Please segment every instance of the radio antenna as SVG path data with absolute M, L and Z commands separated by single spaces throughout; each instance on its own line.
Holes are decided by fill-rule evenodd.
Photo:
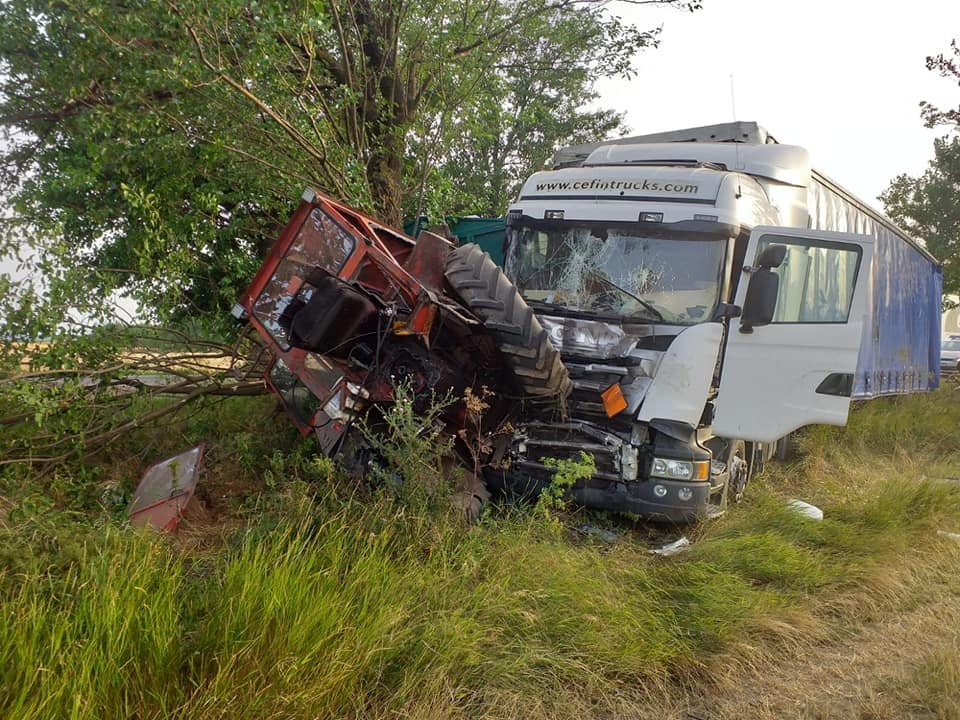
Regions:
M 733 73 L 730 73 L 730 96 L 731 104 L 732 120 L 735 124 L 737 121 L 737 116 L 735 102 L 734 79 Z M 739 140 L 735 139 L 734 141 L 736 165 L 735 171 L 739 172 L 741 166 L 739 148 Z M 736 197 L 739 199 L 742 195 L 742 191 L 738 180 L 737 192 Z
M 734 80 L 734 76 L 731 72 L 730 77 L 730 94 L 732 117 L 732 121 L 736 122 L 737 118 L 736 108 L 735 103 Z

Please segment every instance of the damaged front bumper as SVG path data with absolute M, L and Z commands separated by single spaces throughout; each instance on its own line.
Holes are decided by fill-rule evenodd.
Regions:
M 710 481 L 672 480 L 648 477 L 654 452 L 644 426 L 627 439 L 589 422 L 573 420 L 565 423 L 532 422 L 521 425 L 502 447 L 487 481 L 501 491 L 514 495 L 536 495 L 552 481 L 556 468 L 548 464 L 546 459 L 581 460 L 581 451 L 593 457 L 597 471 L 589 478 L 577 481 L 569 490 L 570 497 L 578 503 L 595 509 L 634 514 L 650 519 L 687 523 L 703 517 L 706 513 L 711 491 Z
M 712 486 L 708 481 L 697 482 L 650 479 L 637 482 L 613 482 L 593 477 L 574 487 L 571 493 L 576 502 L 595 509 L 635 514 L 646 519 L 683 523 L 688 523 L 703 518 L 706 514 Z M 682 490 L 690 493 L 689 499 L 684 500 L 679 497 Z M 660 496 L 657 490 L 662 488 L 664 494 Z

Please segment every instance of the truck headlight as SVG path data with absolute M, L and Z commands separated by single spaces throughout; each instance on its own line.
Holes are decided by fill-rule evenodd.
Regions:
M 654 458 L 651 470 L 651 477 L 655 477 L 674 480 L 706 480 L 709 476 L 710 461 L 693 461 L 662 458 Z

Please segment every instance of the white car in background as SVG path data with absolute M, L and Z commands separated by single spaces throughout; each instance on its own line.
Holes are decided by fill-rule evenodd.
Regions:
M 960 371 L 960 335 L 951 335 L 943 338 L 941 344 L 940 364 L 941 372 L 956 372 Z

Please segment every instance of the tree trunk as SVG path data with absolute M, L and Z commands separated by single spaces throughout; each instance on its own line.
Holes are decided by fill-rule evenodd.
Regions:
M 402 180 L 403 160 L 402 149 L 397 147 L 398 143 L 394 139 L 397 133 L 391 131 L 387 137 L 371 142 L 371 152 L 367 170 L 368 180 L 372 197 L 378 216 L 384 223 L 398 228 L 402 227 Z

